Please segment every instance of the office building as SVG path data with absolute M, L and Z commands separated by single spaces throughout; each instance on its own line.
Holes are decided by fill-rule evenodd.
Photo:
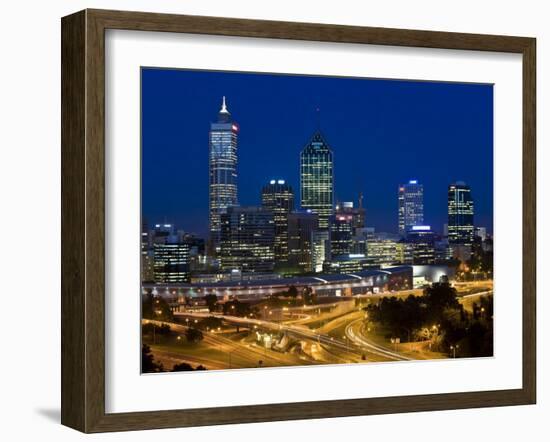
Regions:
M 475 227 L 474 231 L 474 235 L 475 237 L 479 237 L 482 242 L 486 241 L 487 239 L 487 231 L 486 227 Z
M 329 219 L 333 212 L 334 185 L 333 170 L 333 154 L 329 146 L 322 136 L 320 132 L 316 132 L 309 143 L 305 146 L 301 153 L 300 160 L 300 202 L 303 209 L 308 209 L 319 216 L 319 229 L 327 229 L 329 224 Z
M 398 249 L 398 242 L 390 239 L 374 239 L 367 242 L 367 253 L 366 257 L 370 266 L 386 266 L 395 264 L 400 262 L 399 256 L 403 255 L 403 251 Z
M 298 272 L 313 272 L 313 242 L 314 234 L 319 228 L 319 216 L 311 211 L 298 211 L 289 214 L 288 221 L 288 248 L 289 260 L 288 258 L 289 267 Z
M 365 227 L 366 213 L 365 209 L 362 206 L 362 195 L 360 195 L 359 200 L 359 207 L 354 207 L 354 202 L 343 202 L 336 204 L 335 215 L 338 215 L 350 217 L 351 224 L 353 231 L 354 236 L 357 230 Z
M 474 238 L 474 204 L 471 193 L 470 187 L 463 182 L 458 182 L 449 186 L 448 191 L 448 235 L 449 245 L 452 247 L 460 245 L 465 246 L 472 246 Z
M 238 205 L 237 166 L 238 161 L 237 150 L 238 126 L 233 120 L 227 108 L 225 97 L 223 97 L 221 109 L 218 114 L 218 121 L 210 124 L 209 141 L 209 219 L 210 243 L 213 254 L 219 252 L 221 214 L 231 207 Z
M 352 250 L 353 228 L 353 214 L 337 214 L 330 217 L 329 232 L 330 230 L 330 246 L 331 248 L 330 253 L 332 258 L 350 254 Z
M 171 236 L 162 241 L 158 241 L 153 244 L 154 267 L 154 283 L 170 283 L 187 282 L 190 280 L 189 261 L 189 245 L 184 243 L 180 243 L 175 236 Z
M 283 180 L 278 180 L 271 180 L 268 184 L 263 187 L 261 197 L 262 203 L 262 207 L 272 211 L 274 220 L 275 230 L 275 234 L 274 251 L 276 263 L 286 263 L 288 260 L 288 214 L 294 210 L 294 195 L 292 187 Z
M 418 265 L 435 264 L 435 235 L 430 226 L 425 226 L 417 225 L 411 227 L 406 236 L 406 242 L 413 245 L 413 264 Z
M 410 180 L 408 183 L 400 185 L 398 189 L 398 229 L 400 234 L 404 236 L 409 229 L 413 226 L 422 225 L 424 221 L 423 189 L 423 185 L 416 180 Z
M 324 265 L 324 271 L 330 273 L 343 273 L 347 274 L 351 273 L 360 272 L 368 268 L 370 263 L 367 258 L 364 254 L 349 254 L 345 255 L 340 255 L 331 259 L 330 261 L 326 261 Z
M 275 226 L 272 212 L 264 208 L 256 207 L 230 207 L 220 217 L 221 222 L 220 241 L 220 263 L 222 271 L 237 270 L 243 273 L 250 272 L 272 272 L 274 267 L 274 256 Z
M 151 232 L 149 232 L 148 225 L 146 221 L 142 221 L 141 244 L 141 282 L 150 282 L 154 281 L 154 255 L 152 245 L 151 236 Z
M 318 273 L 323 271 L 323 267 L 324 263 L 330 259 L 330 244 L 329 231 L 325 230 L 314 230 L 312 233 L 312 267 L 314 272 Z

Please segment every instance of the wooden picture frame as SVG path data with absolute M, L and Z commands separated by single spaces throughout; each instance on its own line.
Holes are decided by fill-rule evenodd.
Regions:
M 62 18 L 62 406 L 61 419 L 63 424 L 84 432 L 97 432 L 333 417 L 481 407 L 532 404 L 536 401 L 536 157 L 535 143 L 536 87 L 535 66 L 536 42 L 533 38 L 330 25 L 99 10 L 86 10 Z M 316 41 L 501 52 L 522 54 L 523 61 L 523 385 L 520 389 L 293 403 L 109 414 L 105 412 L 105 226 L 105 29 L 116 29 Z

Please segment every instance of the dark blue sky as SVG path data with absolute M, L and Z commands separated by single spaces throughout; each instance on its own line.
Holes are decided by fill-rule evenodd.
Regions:
M 359 192 L 363 192 L 368 224 L 380 231 L 397 231 L 397 188 L 400 183 L 417 178 L 424 186 L 425 223 L 440 233 L 447 218 L 447 185 L 460 179 L 471 185 L 475 206 L 475 225 L 486 226 L 492 233 L 493 201 L 493 85 L 260 74 L 175 70 L 142 68 L 142 213 L 149 223 L 168 221 L 187 231 L 205 235 L 208 228 L 208 141 L 209 123 L 216 121 L 223 94 L 227 97 L 228 108 L 240 128 L 238 144 L 239 174 L 239 201 L 241 205 L 259 205 L 261 187 L 272 178 L 286 179 L 293 187 L 299 202 L 299 154 L 317 127 L 316 108 L 320 109 L 320 128 L 334 152 L 336 200 L 357 202 Z

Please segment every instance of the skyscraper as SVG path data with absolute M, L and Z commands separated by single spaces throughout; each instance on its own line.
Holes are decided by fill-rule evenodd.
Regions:
M 435 260 L 435 235 L 430 226 L 426 226 L 416 225 L 407 231 L 406 240 L 407 243 L 412 244 L 413 248 L 413 263 L 419 265 L 434 264 Z
M 153 281 L 159 283 L 188 282 L 190 275 L 190 245 L 180 240 L 182 239 L 176 233 L 176 227 L 172 224 L 163 223 L 165 224 L 155 224 L 153 229 L 149 231 L 149 242 L 152 246 L 151 250 L 153 259 Z
M 141 246 L 141 280 L 145 282 L 149 282 L 154 281 L 154 257 L 152 245 L 151 234 L 149 230 L 147 221 L 142 218 Z
M 333 165 L 333 153 L 319 131 L 317 131 L 313 136 L 311 140 L 304 148 L 301 153 L 300 161 L 301 197 L 301 204 L 302 208 L 310 210 L 319 215 L 319 229 L 327 229 L 329 224 L 329 218 L 333 213 L 333 196 L 334 192 Z
M 276 263 L 285 263 L 288 259 L 288 214 L 294 210 L 294 194 L 291 186 L 283 180 L 271 180 L 269 184 L 265 185 L 262 190 L 261 198 L 263 207 L 272 211 L 275 225 L 275 239 L 274 250 Z
M 337 203 L 336 208 L 336 215 L 351 216 L 351 222 L 353 230 L 353 234 L 355 235 L 357 229 L 361 229 L 365 227 L 365 221 L 366 213 L 365 208 L 362 207 L 362 195 L 360 195 L 359 200 L 359 207 L 355 208 L 353 202 L 345 202 Z
M 154 267 L 154 281 L 158 283 L 167 283 L 188 282 L 190 276 L 189 245 L 180 242 L 176 236 L 170 235 L 163 239 L 158 239 L 153 245 Z
M 399 234 L 404 235 L 413 226 L 424 224 L 423 196 L 423 185 L 419 184 L 417 180 L 411 180 L 407 183 L 399 186 L 398 193 L 398 226 Z
M 227 108 L 224 95 L 221 108 L 218 114 L 218 122 L 210 124 L 209 141 L 209 225 L 211 245 L 215 252 L 219 252 L 220 230 L 220 216 L 228 207 L 238 206 L 237 163 L 237 136 L 239 128 L 233 120 Z
M 329 229 L 330 233 L 330 247 L 331 257 L 336 257 L 350 254 L 352 249 L 352 241 L 354 229 L 353 228 L 353 215 L 348 213 L 348 214 L 337 213 L 330 218 L 330 225 Z
M 289 266 L 301 272 L 313 272 L 314 268 L 313 244 L 315 232 L 319 229 L 319 216 L 311 211 L 299 211 L 289 214 L 288 235 Z
M 449 186 L 448 191 L 448 238 L 450 246 L 464 245 L 465 246 L 471 246 L 474 239 L 474 205 L 470 187 L 463 182 L 459 181 Z
M 272 211 L 263 208 L 257 207 L 229 207 L 226 212 L 221 214 L 220 253 L 221 269 L 226 270 L 239 270 L 243 272 L 272 272 L 274 265 L 274 249 L 275 229 Z

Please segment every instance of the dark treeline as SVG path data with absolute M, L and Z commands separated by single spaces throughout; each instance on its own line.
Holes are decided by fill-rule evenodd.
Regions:
M 388 330 L 388 337 L 399 337 L 402 343 L 418 340 L 432 340 L 432 350 L 449 354 L 456 357 L 476 357 L 493 355 L 493 296 L 481 297 L 479 303 L 473 303 L 473 312 L 468 312 L 458 300 L 456 289 L 445 283 L 437 283 L 425 289 L 423 297 L 411 295 L 404 299 L 395 297 L 383 298 L 377 303 L 364 307 L 368 314 L 368 320 L 381 324 Z

